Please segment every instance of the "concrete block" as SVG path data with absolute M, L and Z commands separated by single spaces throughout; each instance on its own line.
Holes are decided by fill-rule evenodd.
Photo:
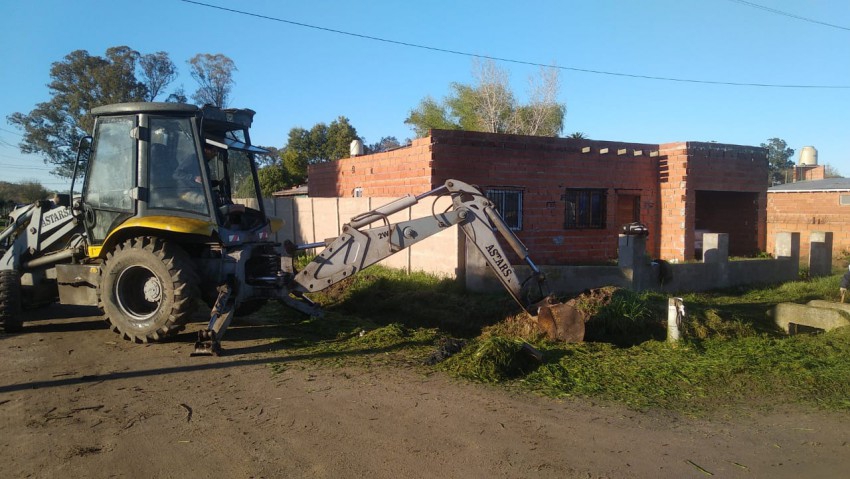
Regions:
M 782 232 L 777 234 L 776 238 L 775 251 L 776 258 L 787 258 L 799 263 L 800 253 L 800 233 L 794 232 Z
M 642 236 L 632 235 L 626 235 L 620 234 L 618 242 L 618 263 L 621 268 L 634 268 L 639 265 L 646 263 L 646 238 Z
M 831 275 L 832 263 L 833 232 L 814 231 L 810 233 L 809 258 L 809 273 L 811 277 L 826 276 Z
M 810 305 L 804 305 L 793 303 L 781 303 L 776 305 L 772 312 L 772 316 L 775 323 L 788 334 L 792 331 L 792 325 L 801 325 L 824 330 L 826 331 L 841 327 L 850 326 L 850 311 L 846 311 L 842 308 L 830 307 L 817 307 Z M 830 303 L 837 306 L 839 303 Z M 828 302 L 818 302 L 819 304 Z
M 722 263 L 728 261 L 729 238 L 727 233 L 703 233 L 703 263 Z

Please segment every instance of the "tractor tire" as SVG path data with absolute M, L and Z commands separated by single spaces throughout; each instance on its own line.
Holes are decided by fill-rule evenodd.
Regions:
M 128 240 L 108 253 L 102 269 L 102 279 L 98 291 L 99 305 L 112 329 L 126 339 L 143 343 L 161 340 L 183 329 L 195 308 L 199 281 L 192 262 L 186 252 L 179 246 L 154 237 L 141 237 Z
M 16 270 L 2 270 L 0 273 L 0 321 L 6 333 L 20 332 L 23 326 L 23 320 L 21 302 L 21 289 L 19 276 Z

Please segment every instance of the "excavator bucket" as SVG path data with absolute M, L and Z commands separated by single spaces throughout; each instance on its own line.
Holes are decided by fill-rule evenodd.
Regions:
M 569 304 L 559 302 L 551 296 L 549 296 L 531 306 L 527 309 L 535 317 L 538 328 L 546 333 L 547 337 L 553 340 L 574 343 L 583 341 L 585 332 L 585 324 L 583 316 L 576 308 Z

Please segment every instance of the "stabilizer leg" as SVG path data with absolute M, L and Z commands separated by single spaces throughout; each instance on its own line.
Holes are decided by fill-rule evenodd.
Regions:
M 215 304 L 211 312 L 211 318 L 207 329 L 198 332 L 198 339 L 195 345 L 195 349 L 191 356 L 209 356 L 213 355 L 217 356 L 221 355 L 222 351 L 220 342 L 224 334 L 232 319 L 235 308 L 235 302 L 232 297 L 233 295 L 233 287 L 230 280 L 217 288 L 219 293 Z

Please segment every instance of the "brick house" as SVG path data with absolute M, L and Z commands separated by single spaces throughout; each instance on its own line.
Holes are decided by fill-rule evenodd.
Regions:
M 731 254 L 742 255 L 764 250 L 766 235 L 765 221 L 767 161 L 765 148 L 696 142 L 645 144 L 440 130 L 432 130 L 430 136 L 414 140 L 409 146 L 386 152 L 313 165 L 309 169 L 309 196 L 314 197 L 394 197 L 425 192 L 443 184 L 447 179 L 455 178 L 481 187 L 532 252 L 538 264 L 562 264 L 610 261 L 617 258 L 618 235 L 623 224 L 638 221 L 646 225 L 650 232 L 646 248 L 653 257 L 682 261 L 694 258 L 698 231 L 728 232 Z
M 832 249 L 834 256 L 850 250 L 850 178 L 829 178 L 807 181 L 802 181 L 775 186 L 768 189 L 767 200 L 767 214 L 768 236 L 767 251 L 772 252 L 776 249 L 773 240 L 778 232 L 800 232 L 800 243 L 801 255 L 806 259 L 809 249 L 810 233 L 815 232 L 833 232 Z

